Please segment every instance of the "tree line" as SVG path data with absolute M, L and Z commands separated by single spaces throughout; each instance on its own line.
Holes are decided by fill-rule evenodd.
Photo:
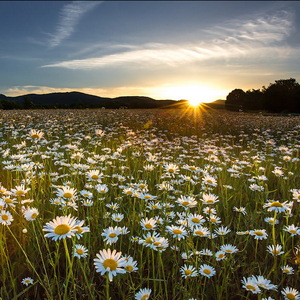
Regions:
M 265 111 L 275 113 L 300 113 L 300 84 L 293 78 L 285 79 L 275 80 L 275 83 L 270 83 L 268 87 L 263 86 L 262 89 L 257 89 L 247 90 L 246 92 L 241 89 L 235 89 L 229 93 L 227 97 L 226 96 L 225 106 L 227 110 L 236 111 Z

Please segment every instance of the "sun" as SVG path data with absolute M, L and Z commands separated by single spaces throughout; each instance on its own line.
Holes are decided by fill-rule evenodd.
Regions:
M 210 86 L 207 86 L 195 84 L 186 84 L 188 85 L 167 86 L 161 87 L 160 91 L 161 97 L 165 99 L 180 100 L 188 100 L 189 105 L 196 107 L 202 103 L 206 103 L 214 101 L 220 98 L 221 94 L 224 94 L 221 91 Z
M 188 101 L 189 105 L 196 107 L 200 105 L 201 105 L 202 101 L 199 99 L 189 99 Z

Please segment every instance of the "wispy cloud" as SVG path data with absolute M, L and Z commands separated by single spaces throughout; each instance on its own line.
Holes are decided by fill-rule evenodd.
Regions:
M 49 41 L 49 45 L 52 47 L 58 46 L 62 41 L 70 36 L 74 32 L 75 28 L 82 16 L 99 4 L 104 1 L 74 1 L 69 3 L 64 6 L 60 12 L 60 17 L 56 28 L 56 32 L 53 34 L 51 34 L 51 38 Z
M 153 66 L 158 65 L 177 66 L 181 64 L 217 59 L 224 59 L 246 57 L 247 59 L 252 58 L 269 53 L 274 50 L 276 55 L 283 56 L 287 51 L 288 47 L 284 44 L 284 40 L 289 36 L 293 29 L 293 12 L 282 10 L 275 13 L 267 15 L 261 15 L 246 19 L 237 19 L 214 27 L 209 30 L 204 30 L 203 33 L 209 36 L 208 40 L 195 42 L 188 44 L 179 45 L 159 43 L 155 44 L 151 43 L 145 44 L 138 47 L 134 46 L 125 50 L 123 49 L 118 53 L 111 54 L 98 57 L 83 59 L 69 60 L 42 66 L 43 67 L 59 67 L 71 69 L 92 69 L 110 66 L 128 65 L 131 66 L 143 66 L 148 65 Z

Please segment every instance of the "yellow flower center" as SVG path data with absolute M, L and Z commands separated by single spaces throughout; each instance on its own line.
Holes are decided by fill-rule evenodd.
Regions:
M 148 229 L 152 229 L 154 227 L 150 224 L 148 223 L 144 225 L 146 226 L 145 227 Z
M 174 169 L 170 169 L 168 170 L 170 173 L 174 173 L 176 171 Z
M 295 295 L 291 293 L 287 293 L 286 296 L 289 300 L 295 300 L 296 299 Z
M 206 181 L 206 182 L 211 184 L 212 183 L 214 182 L 210 179 L 209 179 L 207 180 Z
M 246 284 L 246 288 L 250 290 L 254 290 L 255 292 L 256 288 L 253 286 L 248 284 L 247 286 Z
M 288 231 L 293 234 L 297 233 L 297 231 L 292 229 L 293 230 Z
M 58 225 L 54 230 L 54 233 L 58 235 L 63 235 L 71 231 L 69 230 L 71 229 L 68 225 L 64 224 L 62 224 Z
M 124 268 L 129 272 L 133 271 L 133 267 L 130 265 L 128 265 Z
M 148 296 L 150 295 L 146 294 L 142 296 L 141 300 L 146 300 L 150 297 Z
M 77 226 L 73 229 L 76 229 L 76 233 L 79 234 L 80 234 L 84 231 L 83 230 L 80 226 Z
M 134 193 L 131 191 L 126 191 L 127 196 L 128 195 L 132 195 Z
M 270 206 L 271 207 L 283 207 L 282 203 L 281 203 L 277 201 L 273 202 L 272 203 Z
M 185 206 L 189 205 L 189 202 L 188 201 L 184 201 L 181 203 L 184 207 Z
M 118 266 L 117 262 L 113 259 L 106 259 L 103 263 L 103 265 L 105 269 L 109 268 L 111 270 L 109 271 L 113 271 L 116 270 Z
M 204 273 L 208 275 L 212 274 L 210 273 L 212 272 L 208 269 L 204 269 L 203 272 Z
M 200 220 L 197 218 L 193 218 L 190 220 L 194 223 L 200 223 Z
M 72 198 L 73 196 L 73 194 L 69 192 L 67 192 L 63 194 L 63 197 L 68 198 Z
M 5 215 L 5 214 L 1 216 L 3 221 L 7 221 L 9 219 L 8 215 Z
M 84 254 L 84 251 L 83 250 L 79 248 L 80 249 L 76 249 L 76 253 L 80 255 Z
M 31 138 L 34 139 L 38 139 L 39 137 L 39 135 L 38 134 L 35 134 L 31 135 Z
M 263 232 L 259 231 L 255 231 L 254 233 L 258 236 L 263 236 L 264 235 Z
M 196 167 L 192 166 L 191 166 L 188 168 L 192 171 L 195 171 L 196 169 Z
M 15 194 L 18 196 L 24 195 L 26 193 L 22 190 L 18 190 L 18 192 L 17 190 Z
M 178 229 L 174 229 L 173 232 L 175 234 L 182 234 L 182 231 Z
M 148 195 L 147 195 L 143 198 L 147 199 L 151 199 L 152 197 Z
M 97 178 L 98 180 L 99 176 L 95 174 L 91 176 L 91 178 L 96 180 Z
M 221 253 L 221 254 L 218 255 L 218 258 L 223 258 L 225 255 Z
M 145 243 L 150 244 L 152 244 L 154 242 L 154 238 L 153 237 L 149 237 L 145 239 Z
M 206 203 L 214 203 L 214 201 L 215 200 L 209 199 L 204 202 Z
M 109 236 L 111 238 L 113 238 L 117 236 L 117 234 L 115 233 L 110 233 Z
M 225 251 L 225 252 L 230 253 L 232 253 L 232 250 L 228 249 L 226 250 Z
M 33 213 L 31 216 L 31 219 L 35 219 L 36 218 L 38 214 L 37 213 Z
M 8 198 L 4 198 L 4 201 L 7 203 L 12 203 L 13 202 L 12 199 Z
M 198 230 L 194 232 L 196 233 L 194 234 L 202 236 L 204 235 L 204 232 Z
M 185 275 L 187 275 L 188 276 L 192 274 L 192 271 L 190 270 L 186 270 L 184 271 Z
M 154 242 L 153 245 L 157 247 L 163 245 L 159 242 Z

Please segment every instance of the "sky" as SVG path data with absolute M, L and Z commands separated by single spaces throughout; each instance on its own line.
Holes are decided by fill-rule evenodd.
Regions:
M 296 1 L 0 1 L 1 24 L 0 31 L 0 93 L 10 97 L 32 93 L 43 93 L 77 91 L 105 97 L 132 95 L 148 96 L 157 99 L 198 99 L 205 102 L 226 98 L 229 92 L 236 88 L 240 88 L 244 90 L 261 88 L 280 79 L 294 78 L 300 82 L 300 2 Z

